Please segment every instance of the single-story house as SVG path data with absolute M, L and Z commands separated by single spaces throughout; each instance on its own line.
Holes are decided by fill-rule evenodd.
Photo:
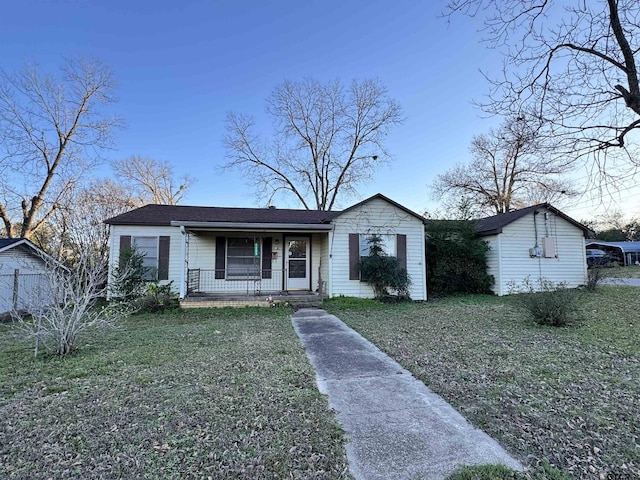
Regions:
M 165 205 L 147 205 L 104 221 L 110 226 L 110 268 L 117 266 L 121 251 L 134 245 L 143 255 L 150 277 L 155 277 L 162 283 L 172 282 L 186 306 L 203 298 L 212 303 L 215 299 L 236 305 L 265 302 L 265 297 L 277 295 L 305 295 L 373 297 L 373 288 L 359 277 L 358 264 L 360 256 L 368 254 L 368 238 L 375 234 L 381 237 L 387 254 L 396 256 L 405 265 L 412 282 L 410 296 L 416 300 L 426 300 L 425 245 L 424 218 L 381 194 L 377 194 L 342 211 L 322 211 L 269 208 L 236 208 Z
M 5 313 L 14 310 L 28 310 L 49 305 L 50 293 L 46 266 L 47 262 L 51 260 L 49 256 L 30 241 L 23 238 L 0 238 L 0 313 Z
M 640 241 L 629 241 L 611 242 L 595 240 L 590 240 L 586 243 L 586 247 L 597 248 L 603 249 L 622 261 L 624 266 L 640 265 Z
M 477 220 L 474 225 L 478 234 L 492 247 L 488 254 L 488 273 L 494 276 L 495 281 L 493 290 L 496 295 L 504 295 L 512 292 L 514 286 L 521 286 L 527 277 L 535 284 L 540 279 L 545 279 L 556 283 L 563 282 L 572 288 L 586 284 L 587 268 L 585 253 L 585 239 L 590 232 L 588 228 L 568 216 L 548 203 L 536 205 Z

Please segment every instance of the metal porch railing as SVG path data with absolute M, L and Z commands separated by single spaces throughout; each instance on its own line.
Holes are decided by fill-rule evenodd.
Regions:
M 253 269 L 249 270 L 199 269 L 188 269 L 187 274 L 187 294 L 229 294 L 252 295 L 257 296 L 266 293 L 279 292 L 283 290 L 283 281 L 286 270 L 259 270 Z

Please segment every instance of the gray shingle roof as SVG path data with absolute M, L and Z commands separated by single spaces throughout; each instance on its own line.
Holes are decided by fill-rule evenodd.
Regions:
M 585 236 L 590 232 L 589 228 L 576 221 L 548 203 L 543 203 L 521 209 L 512 211 L 505 213 L 483 218 L 475 221 L 475 228 L 479 236 L 495 235 L 502 232 L 502 229 L 507 225 L 539 209 L 547 209 L 577 227 L 583 230 Z
M 304 224 L 326 224 L 341 212 L 268 208 L 247 208 L 184 206 L 150 204 L 106 220 L 105 224 L 116 225 L 142 225 L 169 226 L 172 221 L 193 222 L 218 222 L 251 223 Z
M 15 243 L 21 242 L 24 239 L 20 238 L 0 238 L 0 249 L 2 249 Z
M 170 226 L 172 221 L 181 222 L 207 222 L 240 223 L 291 224 L 299 224 L 318 225 L 330 223 L 333 219 L 341 214 L 357 207 L 376 198 L 382 199 L 423 221 L 423 217 L 379 193 L 342 211 L 327 211 L 292 209 L 266 208 L 205 207 L 201 206 L 183 206 L 150 204 L 108 219 L 103 222 L 110 225 L 129 225 Z

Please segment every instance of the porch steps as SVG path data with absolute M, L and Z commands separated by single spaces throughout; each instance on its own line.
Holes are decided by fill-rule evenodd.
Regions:
M 303 308 L 314 308 L 321 307 L 323 298 L 314 292 L 307 293 L 285 294 L 263 294 L 259 296 L 236 295 L 230 294 L 202 294 L 195 296 L 189 296 L 181 300 L 180 303 L 182 308 L 209 308 L 232 307 L 259 306 L 266 307 L 284 305 L 290 305 L 296 310 Z

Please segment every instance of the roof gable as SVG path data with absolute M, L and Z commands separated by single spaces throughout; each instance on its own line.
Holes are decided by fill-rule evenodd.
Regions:
M 380 199 L 390 204 L 414 217 L 421 221 L 423 223 L 427 222 L 423 216 L 418 214 L 398 203 L 383 195 L 378 193 L 341 211 L 336 213 L 335 217 L 339 216 L 343 214 L 356 209 L 376 199 Z
M 24 238 L 0 238 L 0 253 L 16 248 L 23 246 L 27 248 L 40 257 L 48 255 L 44 252 L 36 246 L 30 241 Z
M 475 229 L 479 236 L 484 236 L 493 235 L 501 233 L 504 227 L 525 216 L 541 209 L 545 209 L 564 219 L 564 220 L 582 230 L 585 236 L 590 232 L 589 228 L 576 221 L 548 203 L 543 203 L 521 209 L 515 210 L 505 213 L 483 218 L 475 221 Z
M 0 252 L 8 250 L 16 246 L 17 246 L 18 243 L 22 243 L 24 239 L 20 238 L 0 238 Z

